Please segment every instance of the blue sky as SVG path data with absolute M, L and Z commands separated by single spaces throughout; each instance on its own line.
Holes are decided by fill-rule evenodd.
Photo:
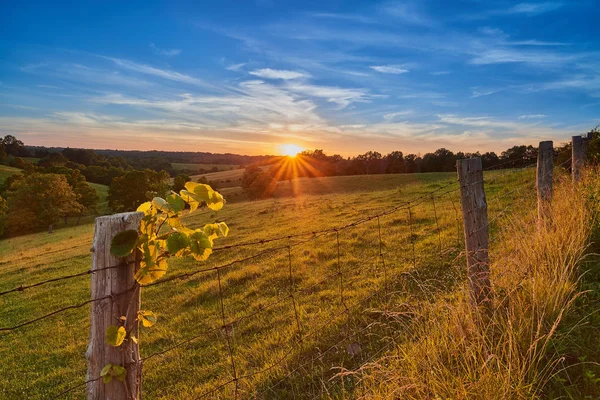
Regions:
M 471 0 L 455 1 L 228 1 L 213 2 L 95 1 L 60 2 L 3 2 L 0 6 L 0 134 L 14 134 L 29 144 L 99 148 L 185 150 L 255 154 L 278 153 L 280 144 L 293 143 L 309 149 L 321 148 L 330 154 L 354 155 L 369 150 L 425 153 L 444 146 L 455 151 L 502 150 L 514 144 L 534 144 L 541 140 L 564 141 L 600 123 L 600 10 L 597 0 L 520 2 Z

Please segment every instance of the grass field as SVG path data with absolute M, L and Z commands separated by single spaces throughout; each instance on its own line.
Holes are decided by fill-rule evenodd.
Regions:
M 288 234 L 334 228 L 404 203 L 457 180 L 454 173 L 343 177 L 298 180 L 290 189 L 297 197 L 227 204 L 221 212 L 202 211 L 185 218 L 193 227 L 216 221 L 227 221 L 231 235 L 217 245 L 226 245 L 282 236 L 284 241 L 215 252 L 204 265 L 187 259 L 170 262 L 168 274 L 224 264 L 278 246 L 292 244 L 290 256 L 285 248 L 221 271 L 225 316 L 229 322 L 257 312 L 253 317 L 240 320 L 230 332 L 237 376 L 249 375 L 239 381 L 239 398 L 280 399 L 357 398 L 365 388 L 350 377 L 330 380 L 342 367 L 351 370 L 390 350 L 389 346 L 412 340 L 390 332 L 402 332 L 415 319 L 407 305 L 451 300 L 462 292 L 465 280 L 461 227 L 457 223 L 458 191 L 436 198 L 435 205 L 428 198 L 408 209 L 380 217 L 385 266 L 381 263 L 377 219 L 340 231 L 340 265 L 335 234 L 321 236 L 304 243 L 285 239 Z M 194 398 L 231 379 L 231 366 L 225 338 L 219 331 L 203 334 L 207 330 L 222 325 L 217 276 L 213 272 L 143 290 L 143 308 L 158 312 L 159 321 L 153 328 L 141 328 L 141 356 L 146 356 L 193 337 L 197 338 L 171 352 L 147 360 L 144 365 L 144 397 L 153 399 Z M 0 398 L 49 398 L 74 384 L 85 382 L 85 352 L 89 330 L 89 306 L 37 323 L 15 332 L 0 335 Z M 92 224 L 58 230 L 54 235 L 36 234 L 0 241 L 0 290 L 89 269 Z M 64 306 L 89 299 L 89 276 L 0 297 L 0 326 L 10 326 Z M 500 222 L 504 211 L 535 211 L 534 170 L 505 175 L 501 172 L 486 173 L 490 218 Z M 233 384 L 207 398 L 233 398 Z M 291 280 L 296 288 L 298 319 L 288 295 Z M 83 398 L 83 389 L 65 396 L 74 399 Z M 381 310 L 396 310 L 392 319 Z M 492 239 L 499 238 L 500 231 L 492 229 Z M 438 237 L 435 216 L 441 230 Z M 304 341 L 296 341 L 300 331 Z
M 11 176 L 17 173 L 20 173 L 21 171 L 20 169 L 7 166 L 3 165 L 0 165 L 0 184 L 3 184 L 6 179 Z

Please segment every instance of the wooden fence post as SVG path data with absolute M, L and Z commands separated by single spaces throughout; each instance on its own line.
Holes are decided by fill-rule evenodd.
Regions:
M 468 275 L 471 298 L 478 306 L 486 303 L 489 299 L 491 289 L 488 248 L 488 227 L 487 204 L 484 189 L 482 165 L 481 158 L 471 158 L 457 161 L 457 169 L 460 186 L 462 211 L 464 224 L 464 231 L 466 248 Z
M 573 182 L 576 183 L 580 180 L 583 167 L 585 161 L 584 158 L 584 149 L 583 138 L 580 136 L 572 136 L 572 172 Z
M 143 214 L 139 212 L 130 212 L 96 218 L 92 252 L 92 271 L 99 271 L 91 274 L 91 293 L 92 299 L 107 297 L 106 299 L 92 303 L 91 312 L 90 338 L 86 356 L 88 361 L 87 385 L 86 390 L 88 400 L 125 400 L 139 400 L 141 391 L 141 365 L 138 345 L 129 339 L 130 335 L 138 336 L 137 312 L 140 306 L 140 289 L 134 278 L 135 271 L 139 268 L 135 253 L 125 259 L 113 256 L 110 252 L 111 239 L 118 233 L 127 230 L 138 230 Z M 102 370 L 108 363 L 125 367 L 127 374 L 124 383 L 115 378 L 105 384 L 99 377 Z M 120 347 L 112 347 L 106 343 L 106 332 L 110 325 L 125 326 L 127 338 Z M 125 321 L 121 320 L 121 316 L 126 316 Z
M 546 217 L 549 202 L 551 201 L 552 193 L 553 167 L 554 150 L 553 149 L 553 141 L 543 141 L 539 143 L 537 164 L 536 181 L 538 204 L 538 221 L 543 221 Z

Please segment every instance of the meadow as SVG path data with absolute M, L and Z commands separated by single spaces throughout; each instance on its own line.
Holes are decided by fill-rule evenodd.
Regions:
M 143 392 L 146 399 L 233 398 L 237 389 L 239 398 L 275 399 L 350 398 L 391 398 L 393 389 L 406 386 L 409 399 L 432 395 L 420 389 L 417 377 L 427 369 L 413 357 L 398 357 L 403 351 L 427 358 L 427 328 L 447 332 L 430 324 L 436 315 L 447 317 L 450 309 L 462 305 L 466 278 L 458 187 L 455 173 L 434 173 L 301 179 L 279 183 L 280 198 L 258 201 L 229 203 L 219 212 L 204 210 L 186 216 L 186 222 L 195 228 L 208 222 L 225 221 L 230 227 L 230 236 L 218 242 L 217 248 L 278 237 L 277 241 L 216 251 L 205 264 L 188 259 L 170 261 L 168 275 L 219 265 L 259 254 L 252 260 L 214 271 L 142 290 L 143 307 L 159 314 L 158 324 L 141 330 L 140 345 L 144 360 Z M 52 398 L 63 390 L 85 381 L 86 366 L 85 353 L 89 331 L 89 307 L 82 307 L 12 332 L 0 332 L 0 398 Z M 24 284 L 89 270 L 93 224 L 57 229 L 54 235 L 41 233 L 0 240 L 0 292 Z M 485 173 L 491 229 L 491 261 L 502 265 L 493 272 L 505 277 L 503 269 L 527 264 L 514 251 L 531 233 L 531 216 L 535 214 L 534 170 L 492 171 Z M 11 326 L 59 308 L 89 299 L 89 275 L 0 297 L 0 327 Z M 586 232 L 578 232 L 568 249 L 558 245 L 555 231 L 546 233 L 565 254 L 556 257 L 576 269 Z M 310 233 L 339 227 L 397 207 L 395 211 L 336 232 L 314 235 Z M 228 332 L 222 332 L 221 298 L 226 321 L 237 321 Z M 80 387 L 63 398 L 82 399 L 85 391 Z M 572 291 L 572 273 L 559 276 Z M 394 364 L 394 358 L 416 361 L 413 366 Z M 457 384 L 454 398 L 470 398 Z M 232 358 L 239 381 L 219 387 L 232 380 Z M 441 369 L 444 358 L 441 354 L 431 365 Z M 465 326 L 465 336 L 478 331 L 471 326 Z M 306 233 L 304 237 L 287 238 L 297 233 Z M 395 368 L 403 371 L 403 376 L 394 375 Z M 496 279 L 509 288 L 505 278 Z M 228 337 L 232 344 L 231 354 L 227 345 Z M 410 209 L 402 205 L 411 200 Z M 565 215 L 572 221 L 576 214 Z

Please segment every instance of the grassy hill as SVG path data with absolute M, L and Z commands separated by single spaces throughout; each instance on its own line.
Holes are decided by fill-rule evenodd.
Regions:
M 0 165 L 0 184 L 3 184 L 6 179 L 11 176 L 17 173 L 20 173 L 21 171 L 20 169 L 7 166 L 3 165 Z
M 225 264 L 278 246 L 292 244 L 290 255 L 285 247 L 221 271 L 224 312 L 228 321 L 239 320 L 231 332 L 234 358 L 239 381 L 239 398 L 283 399 L 306 398 L 357 398 L 364 390 L 374 393 L 378 382 L 364 381 L 361 386 L 352 376 L 330 380 L 343 367 L 350 371 L 391 351 L 390 345 L 410 343 L 410 337 L 397 336 L 427 316 L 414 314 L 420 304 L 446 304 L 461 296 L 465 281 L 462 233 L 456 219 L 460 205 L 457 190 L 436 198 L 434 203 L 429 199 L 413 202 L 410 213 L 405 209 L 380 217 L 381 239 L 376 219 L 339 231 L 339 254 L 335 234 L 322 235 L 304 243 L 287 235 L 338 227 L 415 199 L 456 180 L 455 173 L 440 174 L 339 177 L 298 180 L 293 188 L 297 197 L 227 204 L 221 212 L 201 211 L 186 217 L 186 222 L 195 227 L 214 221 L 227 221 L 231 235 L 218 243 L 218 247 L 279 236 L 282 241 L 215 252 L 205 264 L 188 259 L 170 261 L 168 275 Z M 224 334 L 208 330 L 222 325 L 217 275 L 213 272 L 143 290 L 143 307 L 157 312 L 160 321 L 152 328 L 143 328 L 140 337 L 143 357 L 187 340 L 186 345 L 144 362 L 144 396 L 151 399 L 194 398 L 231 379 L 231 363 Z M 89 307 L 85 306 L 7 334 L 0 340 L 0 398 L 48 398 L 75 383 L 85 382 L 86 361 L 84 356 L 89 330 Z M 24 284 L 88 270 L 93 229 L 92 224 L 58 230 L 54 235 L 41 233 L 0 241 L 0 291 Z M 9 326 L 89 298 L 89 275 L 0 297 L 0 326 Z M 501 221 L 507 211 L 535 210 L 534 170 L 513 173 L 493 172 L 486 174 L 490 220 Z M 215 393 L 212 398 L 234 398 L 232 384 Z M 501 244 L 498 228 L 492 229 L 493 253 Z M 291 280 L 296 290 L 296 310 L 288 297 Z M 81 388 L 64 398 L 81 399 L 85 393 Z M 395 397 L 379 385 L 382 398 Z M 299 331 L 304 340 L 297 342 Z M 385 256 L 382 264 L 380 246 Z

